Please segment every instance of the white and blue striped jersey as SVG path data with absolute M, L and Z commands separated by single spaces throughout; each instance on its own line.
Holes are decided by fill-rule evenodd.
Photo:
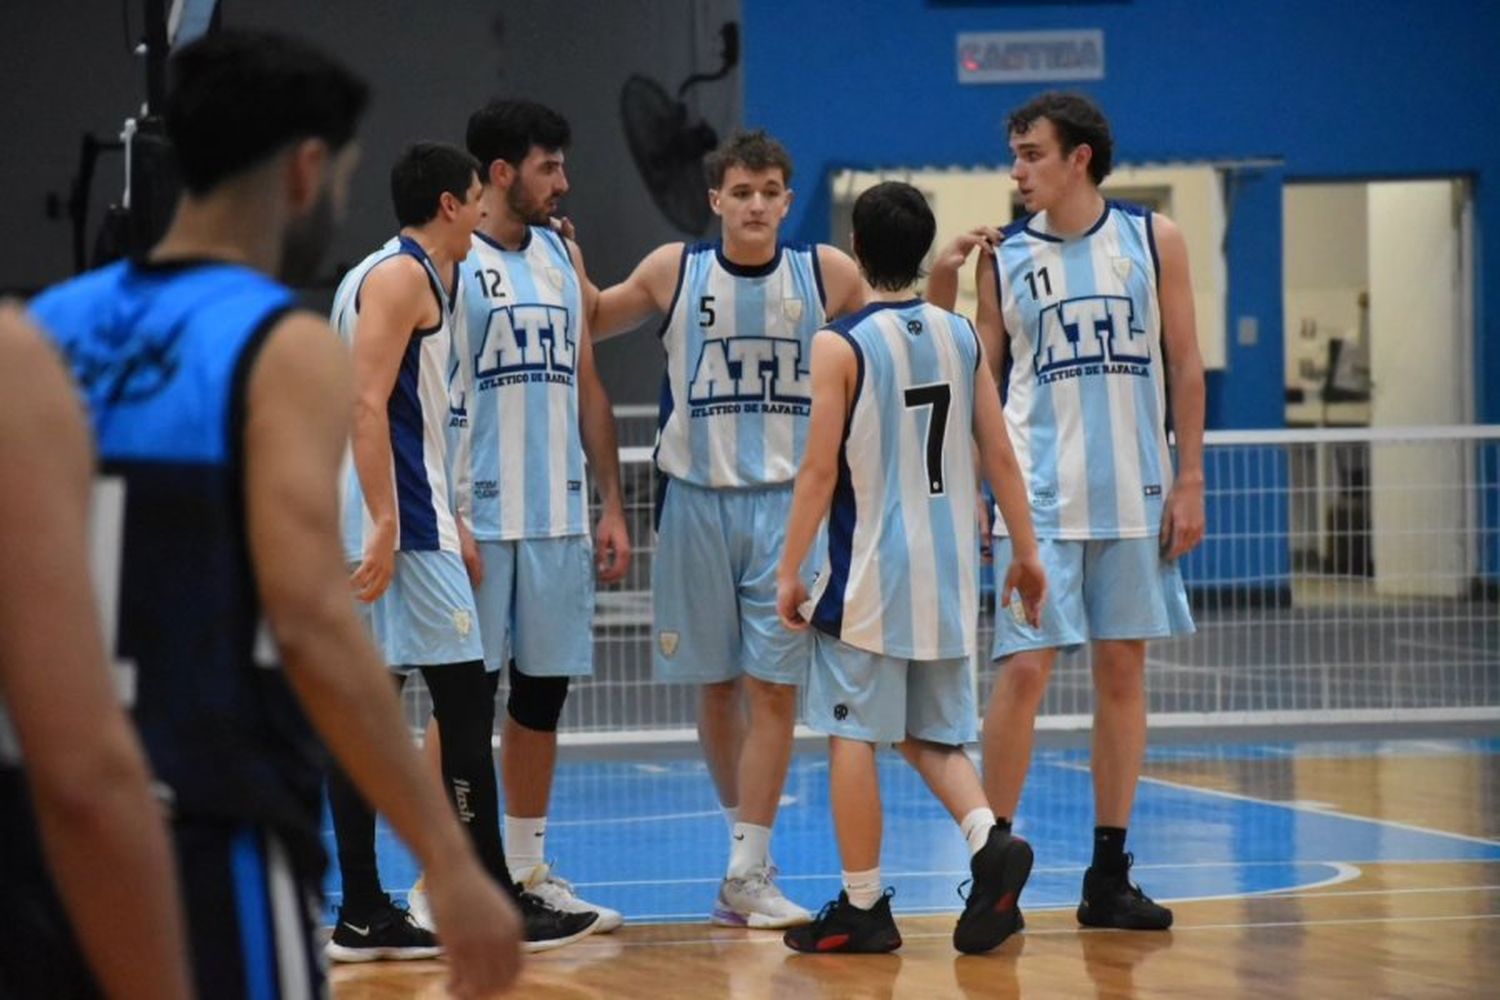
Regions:
M 1086 539 L 1149 537 L 1158 533 L 1164 499 L 1172 484 L 1172 468 L 1166 433 L 1165 367 L 1158 293 L 1158 264 L 1150 211 L 1112 200 L 1096 225 L 1082 236 L 1064 239 L 1049 233 L 1045 212 L 1007 226 L 996 256 L 996 272 L 1010 361 L 1004 410 L 1011 441 L 1027 484 L 1036 532 L 1041 538 Z M 1003 521 L 996 519 L 996 534 L 1004 533 Z
M 546 227 L 531 227 L 521 248 L 511 251 L 478 232 L 462 268 L 465 299 L 467 349 L 461 352 L 471 450 L 469 468 L 472 475 L 472 523 L 475 539 L 488 541 L 584 534 L 588 529 L 587 488 L 580 430 L 576 371 L 583 309 L 579 279 L 564 240 Z
M 857 358 L 859 375 L 839 460 L 839 474 L 828 519 L 828 561 L 814 588 L 811 624 L 853 646 L 892 657 L 926 661 L 966 656 L 973 650 L 978 608 L 978 544 L 976 480 L 973 440 L 975 380 L 981 354 L 974 328 L 963 318 L 914 298 L 903 303 L 877 302 L 829 326 L 850 344 Z
M 343 278 L 337 290 L 331 313 L 332 324 L 352 350 L 356 333 L 362 284 L 372 267 L 401 254 L 411 255 L 424 265 L 442 316 L 438 326 L 414 331 L 402 358 L 388 406 L 398 527 L 396 548 L 401 551 L 460 551 L 450 489 L 448 381 L 452 365 L 455 325 L 461 324 L 462 283 L 455 282 L 452 295 L 419 243 L 400 235 L 363 260 Z M 342 529 L 346 560 L 357 561 L 363 557 L 364 540 L 372 525 L 352 456 L 352 446 L 346 453 L 341 479 Z
M 811 394 L 809 370 L 812 336 L 825 322 L 825 300 L 815 244 L 780 244 L 772 261 L 756 267 L 739 266 L 725 258 L 721 243 L 700 243 L 684 247 L 676 292 L 660 335 L 668 359 L 662 387 L 656 460 L 664 474 L 707 488 L 749 487 L 790 482 L 795 476 L 805 441 Z

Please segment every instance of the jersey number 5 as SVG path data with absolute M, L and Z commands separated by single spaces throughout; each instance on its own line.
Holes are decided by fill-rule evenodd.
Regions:
M 943 465 L 944 445 L 951 399 L 951 390 L 949 384 L 945 382 L 909 387 L 904 392 L 905 407 L 909 409 L 930 408 L 926 437 L 926 454 L 925 458 L 929 495 L 938 496 L 945 492 Z

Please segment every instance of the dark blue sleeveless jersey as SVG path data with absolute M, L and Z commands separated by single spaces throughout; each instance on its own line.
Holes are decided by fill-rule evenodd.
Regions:
M 256 639 L 261 617 L 245 532 L 243 439 L 247 379 L 263 338 L 296 302 L 290 290 L 252 269 L 213 261 L 155 265 L 121 262 L 52 288 L 33 301 L 30 311 L 64 353 L 89 408 L 102 478 L 124 484 L 123 534 L 114 656 L 135 669 L 136 685 L 133 711 L 157 778 L 172 789 L 177 819 L 262 823 L 279 829 L 304 858 L 317 858 L 321 779 L 318 744 L 275 662 L 256 662 Z

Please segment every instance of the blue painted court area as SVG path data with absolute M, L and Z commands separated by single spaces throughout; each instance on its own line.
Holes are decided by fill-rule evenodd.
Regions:
M 1283 803 L 1145 778 L 1139 789 L 1129 846 L 1136 856 L 1136 877 L 1157 899 L 1174 900 L 1267 893 L 1340 881 L 1354 877 L 1361 862 L 1500 860 L 1500 843 L 1383 821 L 1343 816 L 1306 803 Z M 638 762 L 565 762 L 558 771 L 547 852 L 584 897 L 617 908 L 634 922 L 698 921 L 706 918 L 727 858 L 727 832 L 704 766 L 695 760 L 642 760 Z M 909 767 L 892 752 L 881 755 L 881 784 L 885 814 L 883 873 L 896 890 L 893 906 L 904 913 L 957 911 L 962 905 L 955 888 L 967 875 L 967 851 L 957 828 Z M 1017 828 L 1036 847 L 1036 868 L 1024 896 L 1026 908 L 1073 907 L 1091 850 L 1092 794 L 1086 751 L 1054 750 L 1036 754 Z M 826 760 L 820 752 L 795 756 L 771 848 L 787 894 L 813 910 L 838 893 L 840 868 L 829 814 Z M 1150 761 L 1214 765 L 1232 761 L 1364 756 L 1500 753 L 1500 740 L 1169 746 L 1151 750 Z M 383 881 L 393 895 L 402 896 L 417 876 L 411 857 L 381 822 L 379 848 Z M 340 898 L 336 869 L 327 881 L 331 904 Z M 332 829 L 325 824 L 325 839 L 332 857 Z

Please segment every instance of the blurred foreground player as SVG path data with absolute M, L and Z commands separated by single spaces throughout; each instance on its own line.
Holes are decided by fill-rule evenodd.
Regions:
M 183 998 L 190 996 L 177 880 L 163 810 L 151 792 L 149 771 L 140 743 L 120 706 L 105 660 L 94 591 L 88 582 L 89 514 L 92 449 L 76 394 L 55 352 L 12 306 L 0 305 L 0 450 L 7 468 L 0 484 L 0 673 L 0 893 L 6 901 L 6 927 L 0 938 L 0 996 Z M 94 539 L 96 547 L 111 540 L 103 530 Z
M 347 434 L 351 392 L 348 355 L 322 319 L 296 310 L 294 295 L 271 274 L 293 283 L 310 276 L 342 209 L 355 158 L 353 136 L 367 88 L 340 65 L 303 43 L 270 34 L 223 32 L 185 47 L 175 55 L 165 117 L 185 188 L 169 231 L 144 261 L 119 263 L 49 290 L 31 308 L 66 355 L 92 417 L 103 478 L 116 486 L 124 526 L 116 655 L 136 670 L 135 716 L 157 777 L 167 787 L 196 984 L 203 997 L 318 996 L 325 987 L 315 947 L 324 860 L 320 839 L 321 757 L 313 729 L 426 865 L 455 993 L 473 997 L 509 985 L 518 970 L 519 923 L 514 909 L 482 870 L 459 824 L 411 745 L 382 664 L 355 615 L 339 545 L 337 476 Z M 263 610 L 270 635 L 256 640 Z

